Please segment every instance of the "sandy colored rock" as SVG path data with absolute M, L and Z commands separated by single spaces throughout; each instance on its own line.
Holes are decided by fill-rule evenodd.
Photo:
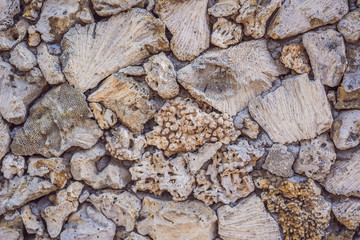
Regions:
M 332 24 L 337 22 L 349 11 L 348 2 L 345 0 L 340 0 L 336 1 L 328 0 L 285 0 L 269 26 L 267 35 L 274 39 L 282 39 L 294 36 L 323 25 Z
M 120 69 L 140 62 L 151 54 L 169 50 L 168 41 L 165 36 L 165 26 L 161 21 L 145 10 L 136 8 L 112 17 L 109 20 L 84 26 L 77 25 L 69 30 L 65 35 L 61 43 L 63 52 L 61 59 L 63 73 L 70 84 L 79 88 L 84 92 L 89 89 L 96 87 L 101 80 Z M 123 41 L 116 41 L 121 38 Z
M 49 84 L 59 84 L 66 81 L 65 80 L 64 75 L 62 74 L 60 62 L 58 56 L 52 55 L 49 53 L 47 45 L 44 42 L 37 47 L 37 61 L 42 72 L 46 80 Z
M 144 63 L 144 68 L 147 74 L 145 78 L 147 83 L 154 91 L 158 92 L 159 96 L 166 99 L 176 97 L 179 92 L 179 87 L 176 80 L 176 74 L 175 69 L 173 64 L 167 57 L 164 52 L 160 53 L 149 58 L 148 62 Z
M 127 183 L 129 183 L 131 177 L 127 169 L 122 166 L 118 161 L 114 161 L 105 156 L 105 146 L 99 143 L 92 148 L 91 149 L 75 153 L 72 158 L 70 163 L 71 167 L 71 172 L 74 179 L 79 181 L 83 181 L 90 186 L 95 189 L 111 188 L 116 189 L 121 189 L 125 187 Z M 97 161 L 104 160 L 108 162 L 105 167 L 100 170 L 97 166 Z
M 300 74 L 305 73 L 309 73 L 311 69 L 309 65 L 309 60 L 304 48 L 302 44 L 291 44 L 287 45 L 284 45 L 282 49 L 281 54 L 280 60 L 286 67 L 291 69 L 295 71 Z
M 9 213 L 0 219 L 0 235 L 2 239 L 13 240 L 22 240 L 24 239 L 22 218 L 21 220 L 21 218 L 17 212 L 12 212 L 14 213 Z
M 144 67 L 140 66 L 129 66 L 124 68 L 123 68 L 118 71 L 118 72 L 123 73 L 127 75 L 134 76 L 139 76 L 146 75 L 146 71 L 145 71 Z
M 11 58 L 10 56 L 9 62 L 15 66 L 15 67 L 21 71 L 28 71 L 30 70 L 37 65 L 37 60 L 35 55 L 29 50 L 27 48 L 25 43 L 20 43 L 10 52 Z
M 116 225 L 112 221 L 108 219 L 99 211 L 95 209 L 91 206 L 84 203 L 79 210 L 70 216 L 67 223 L 64 227 L 65 230 L 61 233 L 60 238 L 62 240 L 67 240 L 90 239 L 113 239 L 115 235 Z
M 210 39 L 210 32 L 208 23 L 207 10 L 208 0 L 188 0 L 184 1 L 172 0 L 156 0 L 155 10 L 154 11 L 165 24 L 167 28 L 173 36 L 170 43 L 171 50 L 180 61 L 190 61 L 192 60 L 209 47 Z
M 215 142 L 217 143 L 206 143 L 195 152 L 188 152 L 182 155 L 182 156 L 185 160 L 187 164 L 187 167 L 190 172 L 190 173 L 195 174 L 199 171 L 204 164 L 205 163 L 213 157 L 221 147 L 223 145 L 219 142 Z
M 0 142 L 0 160 L 2 159 L 9 150 L 9 148 L 11 140 L 9 132 L 10 132 L 8 125 L 5 123 L 1 116 L 0 117 L 0 139 L 2 139 Z M 1 66 L 0 68 L 1 70 Z
M 30 234 L 35 234 L 41 236 L 44 234 L 45 228 L 43 222 L 37 218 L 37 217 L 32 211 L 30 205 L 26 205 L 21 209 L 20 213 L 23 223 L 27 233 Z
M 212 49 L 206 52 L 196 59 L 190 64 L 178 71 L 178 80 L 181 85 L 190 92 L 193 97 L 200 101 L 203 101 L 220 111 L 228 114 L 232 116 L 247 106 L 249 101 L 256 96 L 270 89 L 274 80 L 282 73 L 280 69 L 271 56 L 266 46 L 266 40 L 254 40 L 244 42 L 226 49 Z
M 252 100 L 249 105 L 249 112 L 254 119 L 267 133 L 273 142 L 278 142 L 282 144 L 289 143 L 305 139 L 310 139 L 330 129 L 333 119 L 331 113 L 329 104 L 323 87 L 319 80 L 314 81 L 310 81 L 306 73 L 295 77 L 289 77 L 282 81 L 282 85 L 274 91 L 263 97 L 258 97 Z M 308 97 L 310 92 L 312 98 Z
M 340 83 L 347 66 L 347 61 L 345 51 L 345 44 L 341 34 L 334 30 L 330 29 L 324 31 L 312 32 L 305 33 L 302 37 L 303 44 L 306 49 L 310 59 L 311 64 L 315 79 L 320 80 L 322 84 L 332 87 L 338 86 Z
M 282 239 L 281 236 L 280 229 L 277 223 L 266 210 L 264 205 L 260 198 L 255 195 L 257 194 L 252 194 L 238 203 L 235 207 L 230 207 L 228 204 L 217 209 L 218 219 L 219 217 L 218 230 L 221 239 L 226 240 L 259 239 L 278 240 Z
M 3 0 L 0 6 L 0 31 L 6 30 L 9 27 L 13 25 L 14 21 L 13 22 L 13 17 L 20 12 L 20 1 L 18 0 Z
M 239 0 L 217 0 L 217 2 L 215 5 L 208 9 L 208 12 L 209 14 L 214 16 L 215 17 L 224 17 L 228 16 L 233 15 L 237 12 L 240 7 L 240 3 Z
M 345 230 L 339 231 L 334 231 L 327 233 L 327 235 L 325 237 L 326 240 L 353 240 L 353 238 L 355 234 L 355 232 L 344 229 Z
M 236 117 L 234 119 L 234 124 L 237 129 L 241 130 L 241 134 L 244 135 L 245 135 L 252 139 L 256 139 L 257 138 L 260 131 L 259 126 L 251 117 L 248 111 L 248 109 L 245 109 L 237 113 Z
M 121 226 L 125 227 L 126 231 L 131 232 L 134 228 L 136 219 L 138 218 L 141 207 L 141 200 L 134 195 L 126 191 L 122 192 L 122 193 L 110 190 L 103 190 L 105 191 L 96 192 L 95 194 L 91 194 L 88 200 L 90 202 L 109 219 L 111 219 L 117 226 Z
M 351 111 L 347 111 L 341 112 L 337 118 L 334 121 L 331 131 L 331 137 L 336 147 L 341 150 L 344 150 L 355 147 L 360 144 L 360 110 L 353 110 Z
M 231 45 L 239 43 L 242 39 L 242 26 L 234 23 L 224 18 L 218 18 L 216 23 L 213 26 L 213 31 L 211 35 L 211 43 L 219 47 L 223 48 L 227 48 Z
M 151 239 L 145 236 L 143 236 L 134 232 L 131 232 L 125 240 L 149 240 Z
M 263 168 L 274 174 L 278 176 L 285 177 L 290 177 L 294 175 L 294 171 L 292 170 L 292 166 L 295 160 L 293 154 L 289 151 L 288 150 L 286 146 L 281 144 L 274 144 L 269 150 L 268 154 L 264 163 L 261 168 Z
M 115 15 L 123 11 L 129 10 L 130 9 L 135 6 L 144 1 L 145 0 L 91 0 L 93 5 L 93 7 L 96 13 L 101 16 L 106 16 Z
M 24 20 L 20 20 L 12 27 L 7 30 L 0 31 L 0 51 L 4 51 L 12 49 L 15 45 L 19 43 L 25 38 L 29 24 Z
M 22 15 L 23 17 L 32 21 L 35 21 L 38 17 L 41 10 L 41 8 L 43 4 L 43 0 L 24 0 L 25 5 L 23 14 Z
M 117 122 L 117 117 L 115 113 L 109 109 L 105 108 L 104 106 L 99 103 L 89 103 L 89 106 L 92 111 L 93 114 L 95 119 L 96 119 L 98 124 L 101 129 L 108 129 L 115 125 Z
M 332 203 L 332 210 L 337 220 L 344 225 L 349 229 L 351 230 L 355 230 L 360 224 L 360 200 L 356 198 L 344 198 Z
M 36 31 L 36 29 L 34 25 L 30 25 L 32 26 L 29 26 L 28 31 L 28 45 L 31 47 L 35 47 L 39 45 L 41 41 L 41 37 L 40 33 Z
M 189 98 L 178 97 L 167 101 L 155 115 L 154 119 L 157 124 L 152 131 L 146 134 L 147 144 L 156 146 L 159 149 L 164 150 L 165 155 L 168 156 L 178 152 L 187 152 L 196 150 L 199 147 L 208 142 L 220 142 L 224 144 L 227 144 L 236 139 L 240 134 L 240 132 L 234 128 L 233 121 L 227 114 L 221 114 L 214 112 L 207 113 L 201 110 L 196 102 Z
M 15 155 L 27 155 L 40 154 L 46 157 L 59 156 L 70 147 L 77 146 L 87 149 L 93 146 L 102 135 L 101 131 L 94 120 L 90 119 L 91 112 L 87 105 L 84 95 L 78 90 L 65 83 L 50 90 L 31 107 L 30 114 L 23 127 L 16 132 L 14 139 L 11 145 L 11 149 Z
M 266 24 L 268 20 L 275 10 L 280 7 L 282 1 L 280 0 L 256 1 L 258 0 L 240 0 L 241 6 L 239 10 L 239 14 L 236 18 L 236 22 L 244 24 L 244 33 L 246 36 L 250 36 L 256 39 L 261 38 L 265 35 L 266 28 Z
M 70 170 L 66 165 L 63 158 L 48 158 L 30 157 L 28 161 L 28 172 L 30 176 L 34 176 L 43 177 L 50 179 L 51 183 L 58 186 L 59 188 L 63 188 L 66 184 L 67 180 L 71 178 Z
M 337 28 L 347 42 L 356 43 L 360 38 L 360 9 L 357 9 L 349 13 L 338 23 Z
M 159 200 L 149 197 L 144 197 L 143 204 L 140 214 L 140 219 L 143 219 L 137 223 L 136 227 L 139 233 L 143 235 L 148 235 L 153 239 L 162 240 L 166 240 L 170 239 L 175 240 L 186 239 L 209 240 L 215 239 L 216 231 L 216 224 L 217 218 L 215 212 L 210 208 L 198 201 L 188 201 L 176 203 L 169 201 Z
M 52 238 L 57 237 L 60 233 L 63 225 L 67 219 L 69 215 L 77 210 L 79 203 L 77 201 L 81 193 L 83 186 L 83 184 L 79 182 L 72 182 L 67 188 L 60 191 L 56 194 L 56 197 L 54 202 L 54 206 L 49 206 L 44 209 L 41 213 L 42 218 L 45 220 L 47 227 L 47 231 Z
M 334 163 L 336 159 L 335 147 L 333 143 L 330 139 L 328 133 L 324 133 L 319 136 L 311 140 L 307 140 L 301 141 L 301 146 L 298 158 L 297 158 L 293 167 L 294 171 L 299 174 L 303 174 L 310 178 L 315 180 L 321 182 L 326 178 L 326 175 L 330 173 L 330 168 Z
M 3 175 L 6 179 L 10 179 L 15 175 L 19 176 L 17 177 L 22 177 L 26 169 L 26 165 L 25 158 L 21 156 L 17 156 L 12 154 L 13 153 L 10 153 L 6 155 L 2 161 L 2 166 L 1 170 L 3 174 Z

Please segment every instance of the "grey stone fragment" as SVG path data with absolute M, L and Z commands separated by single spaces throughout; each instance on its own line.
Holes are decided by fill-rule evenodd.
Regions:
M 278 176 L 285 177 L 290 177 L 294 175 L 294 173 L 292 169 L 293 162 L 295 161 L 293 154 L 289 151 L 285 145 L 278 144 L 274 144 L 270 149 L 265 161 L 265 162 L 262 166 L 262 168 L 266 169 L 270 172 Z

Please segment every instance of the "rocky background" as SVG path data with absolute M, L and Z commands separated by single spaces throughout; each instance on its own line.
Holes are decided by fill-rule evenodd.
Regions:
M 360 0 L 66 0 L 0 0 L 0 239 L 60 239 L 195 240 L 225 240 L 322 239 L 341 240 L 360 239 L 360 7 Z

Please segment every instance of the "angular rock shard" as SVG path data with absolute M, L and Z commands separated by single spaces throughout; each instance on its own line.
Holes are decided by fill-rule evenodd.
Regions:
M 77 25 L 69 30 L 65 35 L 62 41 L 62 46 L 63 52 L 61 59 L 64 74 L 69 83 L 79 88 L 84 92 L 89 89 L 96 87 L 99 82 L 106 77 L 124 67 L 138 63 L 150 55 L 161 51 L 165 51 L 169 50 L 168 41 L 165 36 L 165 26 L 161 21 L 145 10 L 136 8 L 112 17 L 109 20 L 84 26 Z
M 207 14 L 207 8 L 208 0 L 187 0 L 183 1 L 173 0 L 156 0 L 155 12 L 165 24 L 166 26 L 173 35 L 170 46 L 175 56 L 181 61 L 190 61 L 193 59 L 209 47 L 210 37 L 210 33 Z
M 29 234 L 35 234 L 41 236 L 44 234 L 45 228 L 43 223 L 39 218 L 39 217 L 34 214 L 33 213 L 31 208 L 30 205 L 25 205 L 21 210 L 20 215 L 24 224 L 26 231 Z
M 104 106 L 99 103 L 90 103 L 89 106 L 91 109 L 95 119 L 97 120 L 97 122 L 101 129 L 108 129 L 115 125 L 117 122 L 117 116 L 114 112 L 109 109 L 105 108 Z
M 9 132 L 10 132 L 8 125 L 4 122 L 1 116 L 0 117 L 0 140 L 1 138 L 0 145 L 0 160 L 2 159 L 9 150 L 9 148 L 11 140 Z
M 344 150 L 355 147 L 360 144 L 360 110 L 354 110 L 348 111 L 341 112 L 334 122 L 331 131 L 331 137 L 336 147 L 341 150 Z
M 294 173 L 292 169 L 292 166 L 295 160 L 293 154 L 289 151 L 285 145 L 278 144 L 274 144 L 269 150 L 268 154 L 264 163 L 262 166 L 262 168 L 266 169 L 273 174 L 283 177 L 290 177 L 294 175 Z
M 227 49 L 216 49 L 208 51 L 196 59 L 190 64 L 178 71 L 178 80 L 180 84 L 190 92 L 193 97 L 200 101 L 205 102 L 221 112 L 226 113 L 232 116 L 247 106 L 249 101 L 256 96 L 270 89 L 274 80 L 282 73 L 280 68 L 274 61 L 266 47 L 266 40 L 255 40 L 243 42 Z
M 290 143 L 305 139 L 310 139 L 330 129 L 333 120 L 329 103 L 327 99 L 325 91 L 319 80 L 314 81 L 310 81 L 306 73 L 299 76 L 291 77 L 282 81 L 282 86 L 278 88 L 264 97 L 258 97 L 252 100 L 249 105 L 249 111 L 251 115 L 269 135 L 272 141 L 282 143 L 280 144 Z M 310 93 L 312 97 L 308 97 Z
M 338 23 L 337 28 L 339 31 L 343 36 L 347 42 L 356 43 L 360 38 L 360 9 L 357 9 L 349 13 Z
M 224 18 L 218 18 L 217 22 L 213 25 L 213 31 L 211 35 L 211 43 L 219 47 L 224 48 L 228 48 L 230 44 L 231 45 L 235 44 L 241 41 L 242 39 L 242 26 L 234 23 Z
M 90 119 L 91 113 L 84 96 L 84 94 L 65 83 L 52 89 L 33 106 L 30 111 L 30 115 L 23 127 L 16 132 L 14 139 L 11 145 L 11 149 L 15 155 L 27 155 L 40 154 L 46 157 L 59 156 L 70 147 L 74 146 L 78 146 L 86 149 L 92 147 L 102 135 L 102 132 L 94 120 Z
M 46 80 L 49 84 L 59 84 L 66 81 L 61 71 L 60 61 L 59 60 L 58 56 L 51 55 L 48 50 L 47 44 L 43 43 L 37 47 L 37 60 L 40 68 Z
M 338 21 L 349 11 L 348 1 L 344 0 L 339 0 L 335 1 L 331 0 L 285 0 L 279 10 L 270 24 L 267 35 L 274 39 L 282 39 L 294 36 L 320 26 L 336 23 Z
M 2 161 L 2 165 L 1 170 L 3 172 L 3 176 L 7 179 L 10 179 L 15 175 L 19 176 L 17 177 L 22 177 L 26 169 L 26 165 L 25 158 L 21 156 L 17 156 L 12 154 L 13 153 L 10 153 L 6 155 Z
M 11 58 L 10 56 L 9 62 L 15 66 L 18 70 L 23 71 L 28 71 L 30 70 L 37 65 L 37 60 L 35 55 L 26 47 L 26 43 L 23 42 L 19 44 L 10 52 Z

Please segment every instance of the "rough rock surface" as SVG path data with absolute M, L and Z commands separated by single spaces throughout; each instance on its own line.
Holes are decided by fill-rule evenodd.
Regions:
M 357 9 L 349 13 L 338 23 L 337 28 L 347 42 L 356 43 L 360 38 L 360 9 Z
M 342 199 L 336 201 L 332 203 L 332 210 L 337 220 L 351 230 L 355 230 L 360 224 L 360 200 L 356 198 L 340 198 Z
M 213 31 L 211 35 L 211 43 L 219 47 L 223 48 L 227 48 L 231 45 L 238 43 L 242 40 L 242 26 L 234 23 L 230 21 L 225 18 L 218 18 L 217 22 L 213 25 Z
M 173 35 L 170 44 L 171 49 L 176 57 L 181 61 L 189 61 L 193 59 L 209 47 L 210 39 L 210 32 L 208 24 L 207 9 L 208 0 L 188 0 L 184 1 L 172 0 L 156 0 L 155 12 L 165 24 L 167 28 Z
M 130 9 L 135 6 L 144 1 L 145 0 L 91 0 L 95 11 L 98 15 L 102 16 L 106 16 L 115 15 L 123 11 L 129 10 Z
M 95 119 L 96 119 L 98 124 L 101 129 L 108 129 L 115 125 L 117 122 L 117 116 L 114 112 L 109 109 L 105 108 L 104 106 L 99 103 L 90 103 L 89 106 L 92 111 L 93 114 Z
M 21 210 L 20 215 L 24 224 L 25 229 L 28 234 L 37 234 L 35 235 L 41 236 L 44 234 L 45 228 L 45 227 L 42 221 L 38 219 L 38 217 L 33 213 L 31 208 L 30 205 L 25 205 Z
M 41 37 L 40 33 L 36 31 L 36 29 L 34 25 L 30 25 L 32 26 L 29 26 L 27 30 L 28 32 L 28 44 L 30 47 L 34 47 L 38 46 L 41 42 Z
M 63 73 L 62 75 L 60 63 L 58 56 L 52 55 L 49 53 L 47 45 L 44 42 L 37 47 L 37 61 L 42 72 L 46 80 L 49 84 L 59 84 L 66 81 L 65 80 Z
M 360 144 L 360 110 L 353 110 L 351 111 L 345 111 L 340 113 L 338 117 L 334 121 L 331 133 L 331 137 L 336 147 L 341 150 L 344 150 L 355 147 Z
M 178 72 L 178 80 L 181 85 L 190 92 L 193 97 L 200 101 L 203 101 L 220 111 L 233 116 L 239 111 L 247 107 L 249 101 L 256 96 L 270 89 L 274 80 L 282 73 L 280 68 L 274 61 L 266 47 L 266 40 L 255 40 L 243 42 L 227 49 L 213 49 L 206 52 Z
M 22 218 L 21 220 L 21 218 L 17 212 L 13 212 L 13 213 L 6 214 L 5 216 L 0 219 L 0 233 L 2 238 L 5 239 L 23 240 L 24 239 Z
M 25 3 L 24 10 L 23 14 L 21 15 L 25 18 L 29 20 L 34 21 L 38 18 L 42 6 L 44 1 L 42 0 L 24 0 L 23 2 Z
M 1 170 L 3 174 L 3 175 L 6 179 L 10 179 L 15 175 L 19 176 L 17 177 L 22 177 L 26 169 L 26 165 L 25 158 L 21 156 L 17 156 L 11 153 L 10 153 L 6 155 L 2 161 L 2 165 Z
M 142 208 L 140 213 L 140 217 L 142 220 L 137 223 L 136 227 L 139 233 L 143 235 L 149 235 L 151 238 L 159 240 L 166 240 L 171 239 L 175 240 L 186 239 L 211 240 L 215 238 L 216 223 L 217 219 L 215 212 L 210 208 L 198 201 L 188 201 L 176 203 L 169 201 L 159 200 L 149 197 L 144 198 Z
M 241 130 L 241 134 L 244 135 L 245 135 L 252 139 L 256 139 L 258 136 L 260 131 L 259 126 L 251 117 L 248 111 L 248 109 L 244 109 L 238 113 L 234 119 L 234 124 L 237 129 Z
M 218 219 L 218 229 L 221 239 L 226 240 L 258 239 L 278 240 L 282 239 L 281 236 L 280 229 L 277 223 L 273 218 L 266 210 L 264 205 L 260 198 L 253 194 L 252 194 L 238 203 L 235 207 L 230 207 L 228 204 L 217 209 Z
M 11 50 L 14 46 L 22 41 L 26 35 L 28 26 L 28 23 L 24 20 L 20 20 L 12 27 L 5 31 L 0 31 L 0 51 Z
M 37 65 L 37 63 L 36 56 L 29 50 L 27 48 L 25 43 L 19 43 L 11 52 L 11 58 L 10 56 L 9 62 L 15 66 L 15 67 L 21 71 L 28 71 L 30 70 Z
M 9 27 L 14 24 L 13 17 L 20 12 L 20 1 L 18 0 L 5 0 L 1 3 L 0 8 L 0 31 L 6 30 Z
M 112 17 L 109 20 L 84 26 L 78 25 L 72 28 L 67 32 L 62 40 L 62 46 L 63 52 L 61 59 L 64 74 L 69 83 L 79 88 L 84 92 L 89 89 L 96 87 L 102 79 L 124 67 L 140 62 L 151 54 L 168 50 L 168 41 L 165 36 L 165 25 L 158 19 L 154 18 L 152 14 L 142 9 L 135 8 Z M 123 41 L 116 41 L 121 38 Z M 104 57 L 97 57 L 100 55 Z
M 15 155 L 27 155 L 40 154 L 46 157 L 56 156 L 60 156 L 64 151 L 73 146 L 78 146 L 86 149 L 92 147 L 102 135 L 101 131 L 94 120 L 90 119 L 91 112 L 87 105 L 84 94 L 65 83 L 52 89 L 44 96 L 31 108 L 30 115 L 22 128 L 16 132 L 15 137 L 11 145 L 11 149 Z
M 263 97 L 258 97 L 252 100 L 249 105 L 249 112 L 254 119 L 267 133 L 273 142 L 278 142 L 282 144 L 289 143 L 305 139 L 310 139 L 330 129 L 333 120 L 324 89 L 319 80 L 314 81 L 310 81 L 306 73 L 298 76 L 288 78 L 282 81 L 282 85 L 274 91 Z M 307 97 L 310 92 L 312 97 Z
M 9 150 L 9 148 L 11 140 L 9 133 L 9 128 L 7 124 L 4 121 L 0 115 L 0 140 L 1 138 L 0 145 L 0 160 L 2 159 Z
M 291 44 L 287 45 L 284 45 L 282 49 L 281 54 L 280 61 L 288 68 L 292 69 L 298 73 L 300 74 L 305 73 L 309 73 L 311 69 L 309 65 L 309 60 L 304 48 L 302 44 Z
M 314 32 L 310 32 L 306 33 L 302 36 L 302 40 L 310 59 L 311 64 L 315 79 L 320 80 L 322 84 L 332 87 L 338 86 L 340 83 L 347 66 L 347 62 L 346 58 L 344 41 L 340 33 L 331 29 L 327 29 L 329 30 Z
M 214 16 L 215 17 L 224 17 L 228 16 L 233 15 L 237 12 L 240 7 L 239 1 L 237 0 L 218 0 L 216 4 L 210 8 L 208 9 L 208 13 Z
M 274 174 L 278 176 L 285 177 L 290 177 L 294 175 L 294 171 L 292 170 L 292 166 L 295 160 L 293 154 L 289 151 L 288 150 L 286 146 L 281 144 L 274 144 L 269 150 L 268 154 L 264 163 L 261 168 L 263 168 Z

